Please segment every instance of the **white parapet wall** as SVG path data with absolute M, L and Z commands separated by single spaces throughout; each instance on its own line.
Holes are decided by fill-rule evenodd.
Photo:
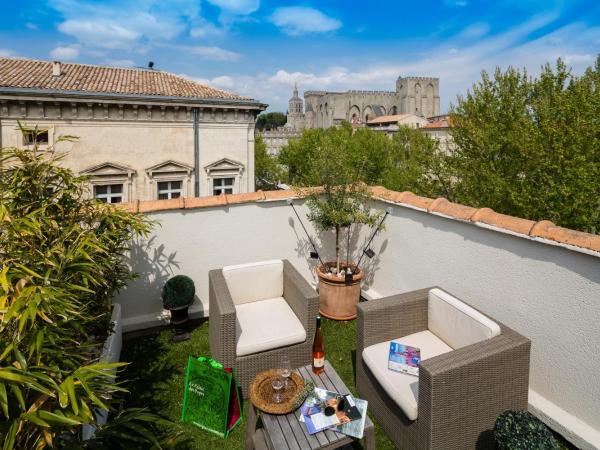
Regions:
M 600 371 L 600 256 L 592 251 L 579 251 L 538 241 L 526 236 L 441 216 L 405 206 L 377 201 L 375 208 L 392 207 L 385 232 L 377 236 L 372 246 L 377 255 L 361 264 L 367 271 L 367 291 L 376 293 L 372 298 L 433 286 L 441 287 L 532 340 L 530 409 L 578 446 L 585 448 L 600 448 L 600 384 L 597 377 Z M 149 218 L 161 222 L 148 239 L 135 244 L 131 254 L 132 267 L 141 277 L 123 290 L 117 300 L 122 306 L 124 332 L 166 323 L 167 318 L 161 307 L 160 292 L 165 281 L 174 274 L 187 274 L 196 283 L 197 299 L 191 310 L 194 316 L 208 316 L 208 271 L 225 265 L 278 258 L 290 260 L 310 282 L 314 282 L 314 261 L 309 258 L 310 245 L 291 207 L 282 200 L 244 203 L 195 209 L 148 212 Z M 333 239 L 332 233 L 316 233 L 310 223 L 305 220 L 309 232 L 316 240 L 324 259 L 332 257 Z M 352 240 L 355 250 L 366 240 L 367 232 Z M 299 213 L 304 220 L 307 209 L 297 200 Z

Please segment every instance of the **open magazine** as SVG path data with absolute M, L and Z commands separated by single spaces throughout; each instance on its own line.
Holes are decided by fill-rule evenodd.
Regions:
M 338 393 L 319 388 L 315 388 L 314 394 L 308 397 L 300 409 L 300 421 L 305 423 L 305 424 L 310 435 L 326 429 L 334 429 L 339 432 L 346 434 L 352 437 L 362 438 L 366 416 L 367 402 L 361 399 L 356 399 L 351 395 L 342 395 Z

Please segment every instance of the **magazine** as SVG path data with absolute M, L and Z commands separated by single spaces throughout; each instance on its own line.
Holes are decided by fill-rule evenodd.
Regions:
M 314 395 L 308 397 L 300 409 L 300 421 L 305 423 L 309 434 L 313 434 L 323 430 L 345 425 L 361 419 L 362 415 L 353 398 L 349 395 L 343 395 L 320 388 L 315 388 Z
M 347 395 L 348 399 L 354 402 L 361 415 L 361 418 L 344 424 L 339 425 L 336 427 L 336 431 L 347 435 L 354 438 L 362 439 L 364 431 L 365 423 L 367 412 L 368 401 L 361 399 L 353 397 L 351 395 Z
M 418 376 L 418 368 L 420 361 L 420 349 L 418 348 L 391 341 L 388 360 L 388 369 L 394 371 L 408 374 Z

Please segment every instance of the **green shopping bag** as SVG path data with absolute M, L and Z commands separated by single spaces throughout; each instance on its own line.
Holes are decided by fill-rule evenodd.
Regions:
M 242 417 L 241 401 L 238 395 L 238 390 L 232 368 L 225 368 L 218 362 L 210 358 L 188 356 L 184 396 L 181 420 L 216 434 L 226 439 L 232 430 L 240 421 Z

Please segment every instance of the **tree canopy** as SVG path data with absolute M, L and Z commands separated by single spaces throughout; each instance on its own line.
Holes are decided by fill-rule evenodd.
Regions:
M 274 129 L 284 125 L 287 123 L 287 117 L 285 113 L 279 112 L 270 112 L 266 113 L 263 113 L 258 116 L 256 122 L 256 128 L 261 131 Z
M 451 133 L 457 148 L 450 159 L 449 171 L 455 181 L 450 193 L 453 199 L 465 204 L 478 207 L 487 206 L 499 212 L 536 220 L 548 219 L 562 226 L 593 232 L 600 231 L 600 57 L 594 67 L 588 68 L 582 76 L 574 76 L 560 58 L 554 66 L 546 64 L 537 78 L 530 77 L 524 70 L 510 68 L 503 72 L 497 69 L 492 77 L 483 71 L 482 78 L 465 97 L 459 97 L 451 115 Z

